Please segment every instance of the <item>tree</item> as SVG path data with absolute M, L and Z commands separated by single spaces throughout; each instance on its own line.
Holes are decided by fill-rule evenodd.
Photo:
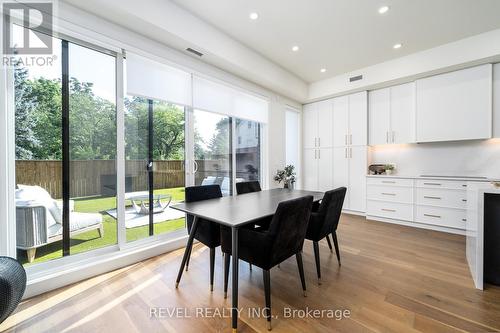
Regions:
M 29 159 L 33 158 L 33 150 L 40 145 L 33 129 L 36 121 L 33 112 L 37 106 L 36 101 L 31 97 L 32 93 L 32 87 L 27 79 L 28 75 L 28 70 L 17 66 L 16 65 L 14 70 L 15 98 L 15 127 L 16 145 L 15 149 L 16 159 Z
M 228 155 L 230 151 L 230 122 L 229 118 L 222 118 L 216 125 L 216 131 L 210 141 L 208 146 L 207 157 L 214 159 L 220 158 L 221 156 Z

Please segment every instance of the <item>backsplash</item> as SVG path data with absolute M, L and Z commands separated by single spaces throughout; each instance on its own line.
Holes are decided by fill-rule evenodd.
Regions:
M 492 139 L 488 140 L 434 143 L 411 144 L 401 145 L 383 145 L 373 146 L 369 148 L 369 164 L 382 164 L 391 163 L 396 165 L 396 174 L 417 176 L 422 174 L 433 175 L 480 176 L 485 176 L 491 178 L 500 178 L 500 139 Z

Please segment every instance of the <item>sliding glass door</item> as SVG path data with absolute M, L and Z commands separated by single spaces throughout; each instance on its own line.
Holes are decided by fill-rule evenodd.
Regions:
M 166 102 L 132 96 L 128 96 L 125 100 L 125 146 L 126 194 L 125 220 L 126 236 L 128 242 L 155 235 L 172 232 L 184 228 L 184 214 L 170 208 L 170 205 L 184 200 L 185 174 L 184 168 L 185 150 L 185 114 L 184 107 Z

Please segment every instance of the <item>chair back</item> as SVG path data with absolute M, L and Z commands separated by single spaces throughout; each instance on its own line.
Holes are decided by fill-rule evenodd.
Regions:
M 238 195 L 243 194 L 255 192 L 259 192 L 261 191 L 261 187 L 259 181 L 248 181 L 246 182 L 240 182 L 236 183 L 236 190 Z
M 326 235 L 336 230 L 337 229 L 347 189 L 344 187 L 339 187 L 339 188 L 325 192 L 324 196 L 318 210 L 317 214 L 322 218 L 323 222 L 321 229 L 321 235 Z
M 301 251 L 304 241 L 311 212 L 313 200 L 312 195 L 281 202 L 278 206 L 269 228 L 269 233 L 274 239 L 273 245 L 271 251 L 272 259 L 273 263 L 277 264 L 289 257 Z
M 194 202 L 222 197 L 221 187 L 218 184 L 208 185 L 197 186 L 185 187 L 185 202 L 189 203 L 190 202 Z

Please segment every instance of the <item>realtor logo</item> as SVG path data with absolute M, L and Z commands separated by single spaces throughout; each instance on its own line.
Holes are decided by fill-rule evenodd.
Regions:
M 35 55 L 52 54 L 52 30 L 53 4 L 50 2 L 9 2 L 2 5 L 2 10 L 4 18 L 3 23 L 3 53 L 6 55 L 19 55 L 26 54 Z M 44 33 L 40 32 L 42 29 Z

